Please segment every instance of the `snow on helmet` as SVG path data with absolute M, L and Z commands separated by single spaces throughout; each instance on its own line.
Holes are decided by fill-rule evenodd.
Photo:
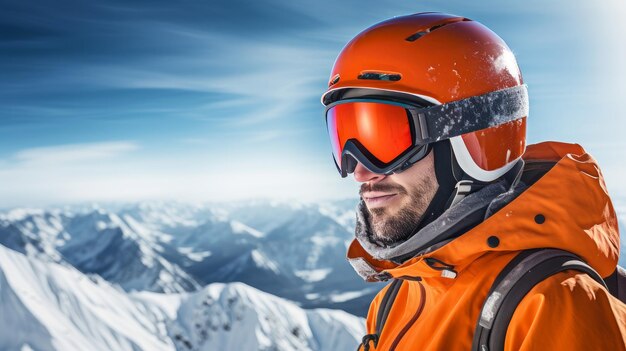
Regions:
M 443 105 L 478 96 L 488 96 L 484 101 L 492 100 L 487 94 L 509 88 L 520 87 L 526 92 L 521 73 L 513 53 L 501 38 L 480 23 L 460 16 L 430 12 L 392 18 L 370 27 L 359 34 L 345 46 L 335 61 L 330 77 L 329 88 L 322 97 L 322 103 L 327 106 L 343 100 L 385 94 L 402 101 L 412 100 L 433 105 Z M 526 146 L 525 135 L 528 106 L 527 94 L 523 96 L 524 115 L 513 119 L 502 118 L 501 123 L 489 123 L 486 128 L 448 137 L 456 160 L 463 171 L 472 178 L 482 182 L 490 182 L 504 175 L 521 158 Z

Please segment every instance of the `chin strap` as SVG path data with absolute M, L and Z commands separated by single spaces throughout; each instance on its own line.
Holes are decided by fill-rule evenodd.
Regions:
M 439 195 L 445 198 L 445 204 L 441 210 L 442 213 L 459 202 L 468 195 L 484 187 L 486 183 L 477 181 L 467 175 L 461 168 L 457 162 L 448 140 L 445 140 L 443 145 L 439 146 L 439 158 L 436 163 L 438 180 L 442 193 Z
M 450 204 L 445 207 L 449 208 L 455 205 L 463 199 L 467 195 L 473 192 L 473 188 L 474 182 L 471 180 L 460 180 L 455 186 L 455 191 L 450 198 Z
M 459 202 L 466 196 L 486 186 L 488 183 L 478 181 L 470 177 L 463 172 L 456 161 L 454 155 L 451 155 L 452 170 L 455 179 L 459 179 L 455 186 L 455 188 L 448 201 L 445 208 L 447 209 L 455 205 Z M 521 178 L 524 166 L 524 161 L 520 158 L 514 166 L 501 177 L 497 179 L 504 179 L 509 185 L 509 189 L 513 188 L 517 185 Z

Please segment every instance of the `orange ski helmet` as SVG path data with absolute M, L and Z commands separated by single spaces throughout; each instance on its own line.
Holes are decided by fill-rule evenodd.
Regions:
M 412 115 L 424 125 L 420 128 L 413 126 L 413 149 L 423 143 L 449 139 L 455 157 L 462 170 L 472 178 L 482 182 L 490 182 L 504 175 L 521 158 L 526 146 L 525 134 L 528 109 L 527 91 L 514 55 L 504 41 L 496 34 L 478 22 L 463 17 L 442 13 L 420 13 L 393 18 L 379 23 L 361 32 L 343 48 L 336 60 L 330 76 L 329 89 L 322 95 L 322 102 L 327 108 L 327 124 L 329 117 L 329 106 L 352 100 L 361 103 L 354 108 L 343 106 L 343 111 L 356 115 L 356 111 L 369 110 L 366 99 L 372 98 L 376 101 L 418 104 L 414 111 L 406 110 L 410 120 Z M 457 118 L 437 130 L 427 118 L 447 119 L 449 109 L 457 109 Z M 334 142 L 335 153 L 346 153 L 346 142 L 329 131 Z M 389 173 L 407 168 L 394 165 L 393 171 L 375 162 L 369 169 Z M 436 114 L 417 117 L 421 107 L 440 106 Z M 417 141 L 415 134 L 424 133 L 425 127 L 432 137 Z M 341 169 L 342 155 L 334 155 L 343 177 L 347 172 Z M 483 123 L 474 123 L 484 116 L 490 114 L 489 120 Z M 485 106 L 473 106 L 473 112 L 462 108 L 478 104 Z M 393 109 L 377 107 L 375 111 L 388 111 Z M 493 95 L 503 91 L 508 91 L 506 96 Z M 407 150 L 407 160 L 411 157 L 411 151 Z M 508 101 L 513 101 L 514 107 L 510 107 Z M 460 128 L 463 123 L 470 128 Z M 355 127 L 352 119 L 351 128 Z

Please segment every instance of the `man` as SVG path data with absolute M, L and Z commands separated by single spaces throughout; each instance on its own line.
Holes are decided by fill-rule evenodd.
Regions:
M 515 350 L 626 350 L 626 306 L 606 291 L 603 280 L 577 270 L 562 270 L 535 283 L 514 307 L 509 323 L 504 325 L 502 345 L 494 346 L 474 341 L 479 319 L 495 317 L 487 312 L 503 296 L 493 295 L 481 315 L 481 309 L 497 276 L 523 250 L 553 248 L 576 254 L 604 278 L 614 273 L 619 253 L 619 236 L 615 212 L 596 161 L 578 145 L 550 142 L 526 146 L 525 135 L 529 98 L 514 56 L 502 39 L 481 24 L 462 17 L 438 13 L 423 13 L 391 19 L 373 26 L 356 36 L 339 54 L 332 71 L 328 90 L 322 97 L 336 165 L 343 178 L 352 173 L 361 186 L 355 239 L 349 248 L 348 259 L 362 277 L 370 281 L 391 281 L 371 303 L 361 350 L 469 350 L 477 348 Z

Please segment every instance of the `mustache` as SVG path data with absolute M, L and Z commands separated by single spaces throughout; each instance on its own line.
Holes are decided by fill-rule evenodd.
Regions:
M 371 184 L 367 183 L 363 183 L 360 188 L 359 195 L 362 199 L 364 192 L 386 192 L 391 193 L 406 194 L 407 192 L 405 188 L 399 185 L 390 184 L 386 183 L 377 183 Z

